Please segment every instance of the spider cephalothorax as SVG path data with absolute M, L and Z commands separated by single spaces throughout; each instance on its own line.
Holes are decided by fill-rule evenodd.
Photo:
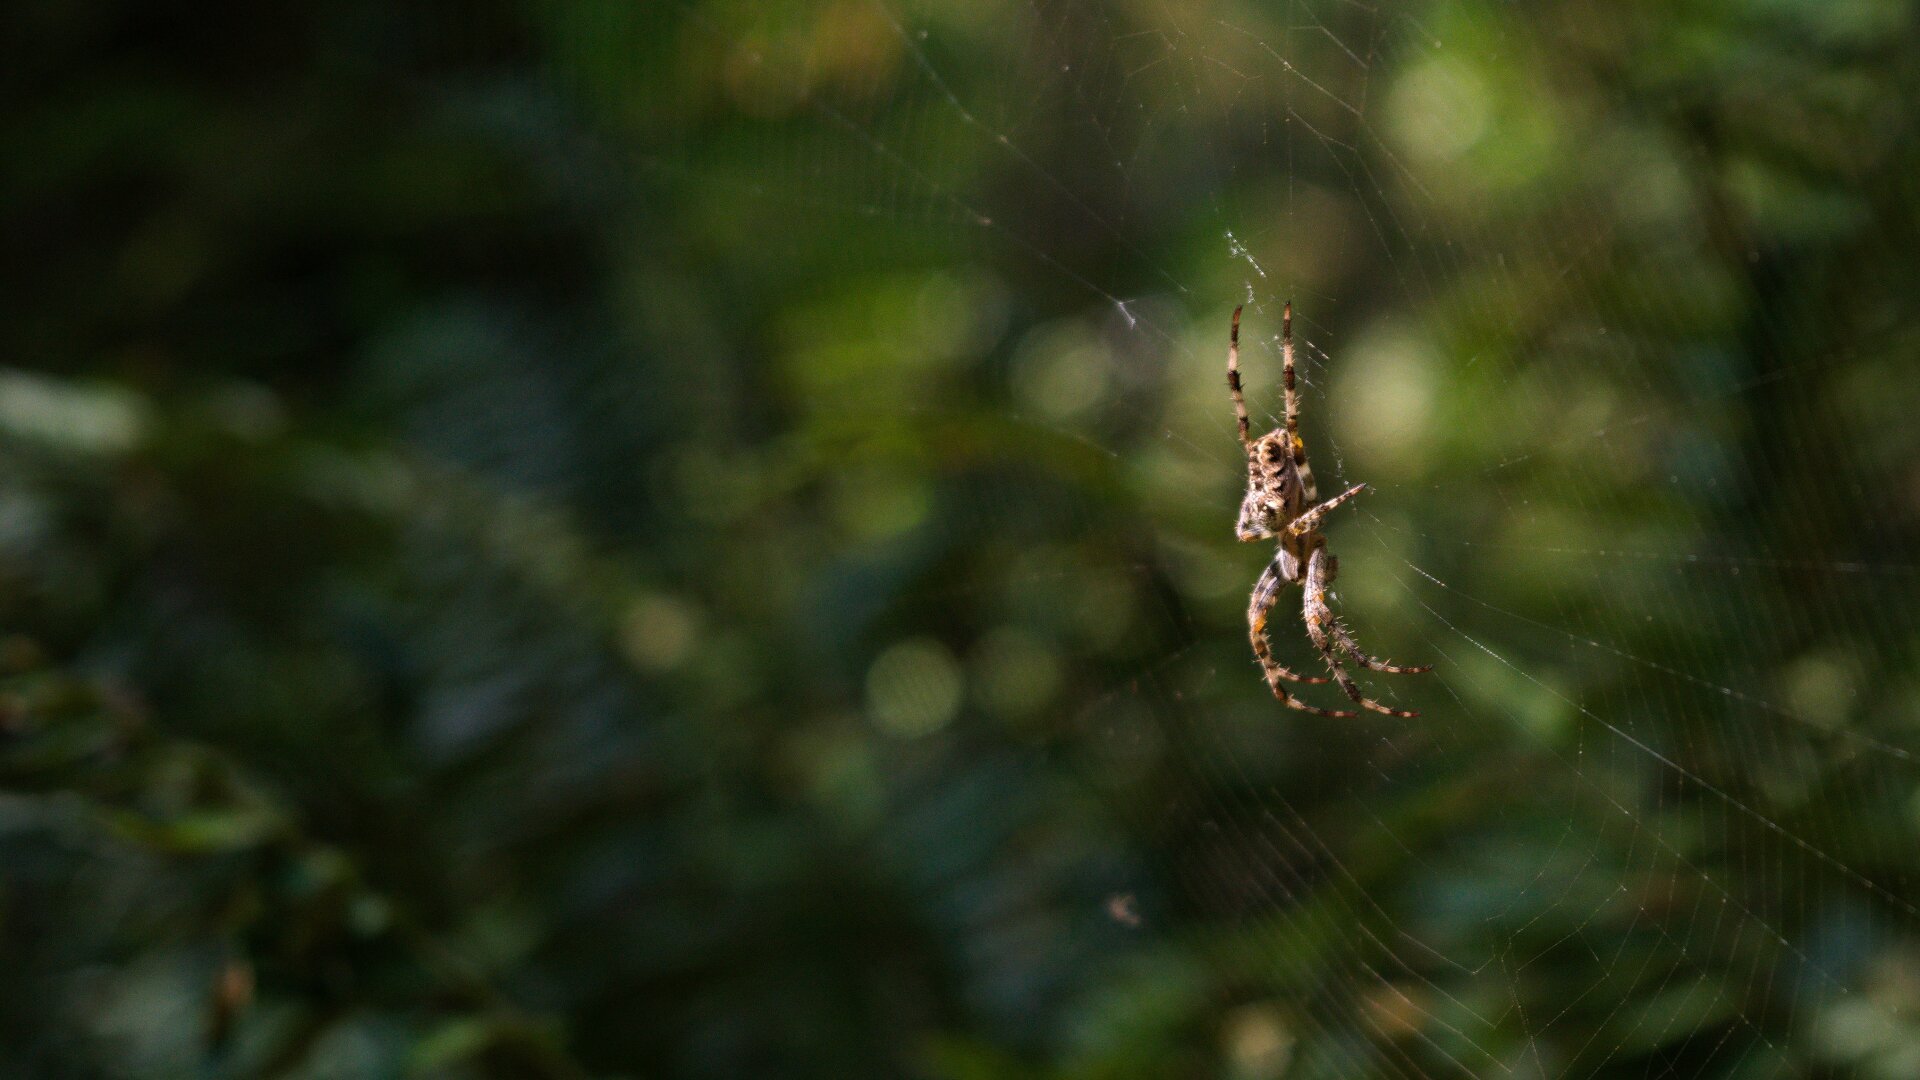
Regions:
M 1414 712 L 1389 708 L 1364 697 L 1339 662 L 1340 653 L 1362 668 L 1389 673 L 1421 673 L 1432 668 L 1396 666 L 1364 654 L 1331 611 L 1327 599 L 1338 567 L 1317 527 L 1327 513 L 1365 490 L 1361 483 L 1316 506 L 1317 491 L 1298 429 L 1299 412 L 1291 333 L 1291 303 L 1283 308 L 1282 339 L 1285 427 L 1253 439 L 1238 370 L 1238 334 L 1241 308 L 1233 313 L 1228 362 L 1228 384 L 1235 408 L 1239 436 L 1248 456 L 1248 488 L 1235 529 L 1241 541 L 1276 539 L 1279 549 L 1253 589 L 1248 612 L 1252 648 L 1275 697 L 1290 707 L 1322 715 L 1351 717 L 1356 713 L 1317 708 L 1289 695 L 1282 682 L 1325 683 L 1327 678 L 1300 675 L 1276 662 L 1266 635 L 1266 622 L 1283 583 L 1302 586 L 1305 625 L 1309 636 L 1344 692 L 1360 706 L 1390 715 L 1412 717 Z

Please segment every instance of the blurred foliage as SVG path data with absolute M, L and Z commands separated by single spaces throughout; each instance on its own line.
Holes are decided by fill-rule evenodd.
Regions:
M 23 2 L 5 12 L 4 353 L 0 398 L 0 1070 L 6 1076 L 722 1076 L 1133 1077 L 1920 1075 L 1920 439 L 1917 14 L 1906 1 L 1512 4 L 745 3 L 198 6 Z M 1328 721 L 1278 709 L 1248 661 L 1242 610 L 1264 556 L 1230 542 L 1241 472 L 1220 376 L 1227 311 L 1247 300 L 1252 392 L 1270 400 L 1280 299 L 1299 301 L 1311 442 L 1323 483 L 1368 481 L 1375 492 L 1333 530 L 1348 613 L 1365 643 L 1441 666 L 1425 681 L 1371 681 L 1425 716 Z M 1309 662 L 1289 617 L 1275 618 L 1280 656 Z

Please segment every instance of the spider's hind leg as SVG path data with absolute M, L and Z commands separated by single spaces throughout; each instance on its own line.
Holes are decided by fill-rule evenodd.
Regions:
M 1238 436 L 1244 447 L 1251 451 L 1253 444 L 1250 432 L 1250 422 L 1238 368 L 1239 346 L 1239 330 L 1241 307 L 1235 306 L 1232 319 L 1227 371 L 1227 381 L 1236 415 Z

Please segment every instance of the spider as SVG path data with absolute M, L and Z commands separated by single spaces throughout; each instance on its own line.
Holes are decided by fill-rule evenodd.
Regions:
M 1344 693 L 1361 707 L 1397 717 L 1415 717 L 1417 712 L 1386 707 L 1364 696 L 1341 664 L 1338 653 L 1367 670 L 1398 674 L 1430 672 L 1432 666 L 1396 666 L 1365 654 L 1330 609 L 1327 598 L 1337 571 L 1337 561 L 1327 550 L 1325 538 L 1316 530 L 1327 514 L 1365 490 L 1363 482 L 1316 506 L 1317 490 L 1298 429 L 1299 399 L 1296 392 L 1291 327 L 1291 302 L 1283 308 L 1282 338 L 1285 427 L 1253 439 L 1238 370 L 1240 307 L 1233 312 L 1226 378 L 1237 417 L 1239 437 L 1248 456 L 1249 485 L 1236 526 L 1237 538 L 1244 542 L 1278 538 L 1278 550 L 1253 589 L 1248 610 L 1249 634 L 1253 651 L 1276 698 L 1289 707 L 1326 717 L 1355 717 L 1358 713 L 1319 708 L 1290 695 L 1282 681 L 1323 685 L 1329 679 L 1298 674 L 1274 660 L 1265 629 L 1283 583 L 1302 586 L 1306 631 Z

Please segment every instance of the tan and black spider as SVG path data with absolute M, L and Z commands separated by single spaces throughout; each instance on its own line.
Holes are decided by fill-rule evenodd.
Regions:
M 1305 629 L 1342 690 L 1361 707 L 1393 716 L 1414 717 L 1413 711 L 1388 708 L 1364 696 L 1340 663 L 1339 653 L 1366 670 L 1408 675 L 1430 671 L 1430 666 L 1396 666 L 1366 655 L 1328 607 L 1328 594 L 1337 571 L 1337 561 L 1327 550 L 1325 538 L 1316 529 L 1329 512 L 1365 490 L 1366 484 L 1357 485 L 1316 506 L 1317 489 L 1298 430 L 1299 400 L 1295 386 L 1290 301 L 1283 310 L 1282 339 L 1285 427 L 1253 439 L 1238 370 L 1240 307 L 1233 312 L 1227 379 L 1236 413 L 1239 437 L 1248 455 L 1249 483 L 1235 530 L 1240 541 L 1278 539 L 1278 550 L 1253 589 L 1248 610 L 1249 632 L 1253 650 L 1275 697 L 1289 707 L 1325 716 L 1352 717 L 1357 713 L 1318 708 L 1290 695 L 1282 682 L 1324 684 L 1329 679 L 1298 674 L 1274 660 L 1265 629 L 1282 584 L 1302 585 Z

